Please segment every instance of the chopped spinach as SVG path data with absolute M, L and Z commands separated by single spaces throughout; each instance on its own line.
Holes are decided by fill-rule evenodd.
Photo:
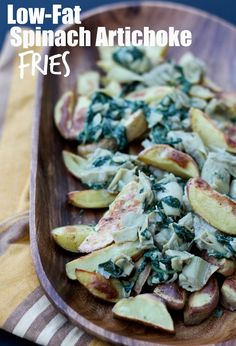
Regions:
M 135 81 L 133 82 L 124 84 L 123 88 L 122 86 L 122 91 L 120 95 L 120 97 L 123 97 L 132 92 L 136 90 L 141 84 L 140 82 Z
M 152 271 L 153 269 L 153 274 L 149 277 L 148 282 L 149 285 L 158 284 L 156 283 L 166 282 L 172 278 L 175 273 L 171 266 L 171 258 L 172 257 L 161 254 L 157 249 L 151 249 L 144 254 L 144 258 L 146 262 L 147 263 L 151 263 Z
M 163 203 L 164 203 L 173 208 L 177 208 L 180 209 L 181 207 L 181 203 L 178 198 L 171 196 L 165 196 L 167 197 L 163 197 L 160 201 Z
M 180 84 L 181 88 L 182 91 L 187 94 L 190 90 L 192 86 L 192 83 L 191 83 L 186 79 L 184 74 L 183 69 L 181 66 L 176 64 L 175 67 L 175 68 L 180 74 L 181 75 L 177 78 L 177 82 Z
M 130 294 L 135 283 L 135 281 L 126 281 L 122 280 L 121 282 L 127 295 L 128 295 Z
M 150 240 L 152 238 L 152 234 L 151 233 L 148 229 L 144 229 L 140 234 L 141 236 L 147 240 Z
M 189 242 L 193 241 L 194 237 L 195 237 L 194 233 L 190 231 L 184 226 L 178 225 L 177 223 L 173 223 L 173 228 L 177 236 L 185 242 L 189 243 Z
M 213 316 L 219 318 L 223 316 L 224 312 L 224 310 L 222 308 L 218 307 L 213 311 Z
M 230 243 L 231 242 L 235 240 L 235 238 L 231 236 L 227 236 L 222 234 L 223 233 L 216 233 L 216 236 L 215 234 L 217 241 L 218 241 L 224 245 L 232 252 L 235 257 L 236 255 L 236 251 L 235 251 Z
M 121 47 L 116 50 L 115 51 L 112 56 L 113 60 L 120 65 L 136 73 L 143 73 L 149 70 L 151 66 L 151 62 L 150 61 L 142 50 L 136 47 L 132 46 L 130 47 Z
M 122 277 L 123 271 L 124 270 L 115 264 L 110 260 L 109 261 L 102 263 L 98 265 L 98 272 L 106 278 L 118 278 Z
M 95 167 L 99 167 L 104 165 L 110 163 L 111 159 L 111 156 L 110 155 L 106 155 L 106 156 L 97 157 L 92 163 L 93 166 Z
M 165 184 L 155 182 L 152 178 L 151 182 L 152 184 L 152 190 L 159 192 L 165 192 L 166 190 L 165 186 L 163 185 Z
M 86 115 L 85 125 L 83 130 L 78 137 L 78 141 L 81 143 L 86 143 L 99 141 L 103 138 L 113 138 L 116 140 L 117 144 L 119 150 L 123 150 L 128 144 L 126 134 L 126 130 L 124 126 L 120 121 L 125 117 L 133 113 L 139 109 L 143 107 L 143 102 L 139 101 L 135 101 L 127 100 L 120 98 L 113 98 L 109 96 L 102 92 L 96 92 L 93 96 L 92 100 Z

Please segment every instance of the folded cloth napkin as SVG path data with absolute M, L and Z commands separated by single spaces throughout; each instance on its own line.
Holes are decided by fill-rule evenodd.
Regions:
M 32 262 L 29 243 L 28 209 L 29 205 L 29 184 L 31 145 L 31 130 L 34 111 L 34 101 L 35 79 L 28 70 L 24 79 L 20 81 L 18 68 L 19 60 L 16 50 L 11 47 L 7 39 L 0 57 L 0 92 L 1 96 L 0 119 L 0 218 L 0 265 L 0 327 L 14 334 L 28 339 L 41 345 L 62 346 L 72 346 L 76 345 L 83 346 L 104 346 L 109 344 L 102 341 L 97 340 L 69 322 L 65 317 L 54 308 L 45 295 L 39 284 Z M 231 346 L 236 345 L 235 341 L 225 342 L 223 346 Z

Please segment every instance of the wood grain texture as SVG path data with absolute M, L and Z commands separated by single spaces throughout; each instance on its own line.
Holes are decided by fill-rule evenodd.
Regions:
M 66 203 L 66 195 L 68 191 L 83 189 L 79 182 L 67 173 L 61 158 L 62 149 L 74 150 L 75 148 L 60 137 L 53 124 L 53 112 L 55 103 L 62 93 L 69 88 L 74 88 L 77 76 L 81 72 L 94 67 L 97 59 L 97 53 L 96 48 L 53 48 L 49 49 L 50 54 L 56 54 L 66 50 L 70 50 L 69 62 L 72 72 L 68 78 L 53 76 L 40 77 L 38 83 L 36 113 L 34 132 L 33 154 L 31 174 L 31 242 L 33 258 L 40 281 L 48 296 L 58 308 L 74 322 L 84 328 L 90 333 L 117 344 L 147 346 L 162 344 L 183 345 L 192 345 L 215 344 L 236 337 L 236 313 L 225 312 L 222 318 L 218 319 L 214 317 L 210 318 L 199 326 L 185 327 L 180 314 L 176 316 L 175 321 L 177 333 L 174 337 L 130 322 L 125 322 L 112 318 L 111 305 L 98 301 L 76 282 L 69 281 L 65 274 L 65 263 L 76 256 L 70 255 L 57 247 L 50 236 L 50 230 L 55 227 L 69 224 L 94 222 L 101 216 L 101 212 L 86 211 L 83 215 L 79 213 L 78 209 Z M 180 29 L 188 29 L 193 31 L 193 43 L 190 50 L 198 56 L 207 62 L 209 75 L 226 90 L 236 90 L 236 65 L 235 61 L 236 43 L 236 28 L 216 18 L 195 10 L 180 6 L 155 2 L 138 5 L 129 5 L 113 6 L 91 11 L 84 16 L 83 25 L 94 34 L 98 25 L 105 26 L 110 29 L 127 26 L 138 29 L 147 26 L 154 29 L 166 29 L 170 26 Z M 188 49 L 180 48 L 174 48 L 169 51 L 172 57 L 178 58 Z

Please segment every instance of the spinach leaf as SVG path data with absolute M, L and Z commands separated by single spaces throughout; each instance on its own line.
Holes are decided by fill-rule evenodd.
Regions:
M 173 223 L 173 227 L 175 232 L 177 236 L 185 242 L 189 243 L 189 242 L 193 241 L 194 237 L 195 237 L 194 233 L 190 231 L 185 227 L 177 224 L 178 223 Z
M 98 167 L 102 166 L 111 162 L 111 156 L 109 155 L 105 155 L 107 156 L 102 156 L 95 159 L 92 163 L 92 164 L 94 167 Z
M 134 91 L 141 85 L 143 85 L 140 82 L 134 81 L 135 82 L 127 83 L 122 87 L 122 91 L 120 95 L 120 97 L 123 97 L 130 93 Z
M 102 263 L 98 265 L 98 269 L 97 271 L 106 278 L 118 278 L 122 277 L 123 271 L 120 267 L 115 264 L 110 260 L 109 261 Z
M 96 92 L 93 96 L 92 100 L 87 113 L 84 127 L 83 131 L 79 134 L 78 141 L 81 143 L 89 143 L 98 141 L 103 138 L 113 138 L 117 141 L 118 150 L 124 150 L 128 143 L 126 134 L 126 130 L 124 126 L 120 122 L 124 117 L 129 115 L 133 113 L 139 109 L 144 107 L 144 103 L 139 101 L 135 101 L 127 100 L 120 98 L 113 98 L 101 92 Z
M 230 243 L 232 240 L 233 242 L 235 238 L 231 236 L 227 236 L 220 233 L 216 233 L 216 239 L 221 243 L 227 247 L 234 255 L 235 257 L 236 255 L 236 251 L 235 251 Z
M 163 204 L 164 203 L 173 208 L 177 208 L 180 209 L 181 207 L 181 203 L 178 198 L 171 196 L 167 196 L 163 198 L 160 200 Z

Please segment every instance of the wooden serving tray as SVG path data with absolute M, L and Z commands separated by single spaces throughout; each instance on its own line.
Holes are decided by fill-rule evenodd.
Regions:
M 55 103 L 63 92 L 75 86 L 77 77 L 79 73 L 95 67 L 97 56 L 96 48 L 57 48 L 53 47 L 47 51 L 52 55 L 60 53 L 66 50 L 70 50 L 69 63 L 72 72 L 68 78 L 50 75 L 44 77 L 39 76 L 37 91 L 37 100 L 33 139 L 33 154 L 31 172 L 31 213 L 30 220 L 31 244 L 34 262 L 39 279 L 46 293 L 52 302 L 72 321 L 94 335 L 117 344 L 147 346 L 160 344 L 187 345 L 214 344 L 236 337 L 236 313 L 225 312 L 221 318 L 212 317 L 200 325 L 192 327 L 185 327 L 181 321 L 181 316 L 176 316 L 175 320 L 177 335 L 173 336 L 133 323 L 120 321 L 112 317 L 111 309 L 112 305 L 97 300 L 84 288 L 79 283 L 68 280 L 65 274 L 65 263 L 76 257 L 60 249 L 53 241 L 50 236 L 50 229 L 59 226 L 80 223 L 93 223 L 101 216 L 101 212 L 87 211 L 82 214 L 75 207 L 67 205 L 66 194 L 70 191 L 82 189 L 81 183 L 66 172 L 61 157 L 62 149 L 76 150 L 76 146 L 63 140 L 53 125 L 53 116 Z M 99 8 L 86 14 L 83 20 L 83 25 L 94 33 L 98 25 L 112 29 L 128 26 L 138 29 L 148 26 L 156 30 L 163 29 L 173 26 L 177 29 L 187 29 L 193 32 L 193 43 L 189 50 L 207 62 L 209 76 L 226 90 L 236 90 L 236 29 L 229 24 L 214 17 L 193 9 L 179 5 L 155 2 L 151 3 L 147 2 L 137 5 L 125 4 Z M 188 49 L 184 48 L 174 48 L 169 51 L 172 57 L 178 58 Z M 76 25 L 70 28 L 79 29 Z

